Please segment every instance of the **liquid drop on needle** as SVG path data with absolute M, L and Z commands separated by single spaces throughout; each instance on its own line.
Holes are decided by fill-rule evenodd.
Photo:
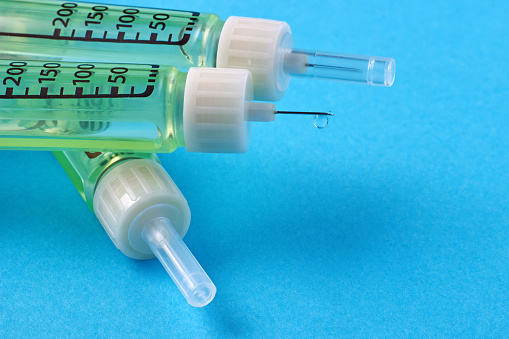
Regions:
M 324 115 L 318 115 L 318 114 L 314 116 L 314 124 L 318 129 L 322 129 L 326 127 L 328 124 L 328 116 Z

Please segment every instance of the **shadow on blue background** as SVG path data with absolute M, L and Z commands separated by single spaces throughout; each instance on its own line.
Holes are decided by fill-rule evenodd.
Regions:
M 312 117 L 279 117 L 275 123 L 255 125 L 251 150 L 245 155 L 190 154 L 182 150 L 159 158 L 188 201 L 192 212 L 191 228 L 184 240 L 218 287 L 216 299 L 204 309 L 190 308 L 157 261 L 132 261 L 117 250 L 51 154 L 44 152 L 1 152 L 0 174 L 0 335 L 7 337 L 34 336 L 180 337 L 355 336 L 407 337 L 412 336 L 505 337 L 509 334 L 509 254 L 508 107 L 509 84 L 505 69 L 509 44 L 506 37 L 508 5 L 502 2 L 492 6 L 456 2 L 444 3 L 321 2 L 317 4 L 261 1 L 256 7 L 247 2 L 173 1 L 171 7 L 219 13 L 222 18 L 239 15 L 285 20 L 292 26 L 297 47 L 395 57 L 397 64 L 396 84 L 390 89 L 295 79 L 278 109 L 331 110 L 337 115 L 325 130 L 312 128 Z M 169 7 L 162 1 L 152 1 L 151 7 Z M 132 6 L 142 2 L 126 0 Z

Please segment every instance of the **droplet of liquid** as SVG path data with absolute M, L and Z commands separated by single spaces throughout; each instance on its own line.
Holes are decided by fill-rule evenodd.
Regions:
M 322 129 L 326 127 L 328 124 L 328 116 L 326 115 L 315 115 L 314 118 L 314 124 L 318 129 Z

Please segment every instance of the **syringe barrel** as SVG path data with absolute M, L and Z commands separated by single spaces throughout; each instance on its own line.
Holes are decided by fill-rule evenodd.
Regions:
M 155 163 L 160 164 L 159 160 L 155 153 L 140 153 L 118 152 L 95 152 L 73 151 L 55 151 L 53 153 L 78 191 L 89 207 L 93 212 L 93 205 L 94 193 L 101 178 L 111 169 L 115 166 L 124 162 L 139 159 L 149 159 Z
M 393 84 L 395 76 L 395 62 L 393 58 L 335 53 L 295 49 L 286 54 L 284 63 L 285 71 L 293 75 L 328 80 L 347 82 L 389 87 Z
M 62 62 L 25 60 L 0 60 L 0 149 L 67 150 L 106 151 L 110 150 L 136 152 L 171 152 L 184 144 L 182 120 L 184 89 L 187 75 L 172 67 L 162 67 L 158 65 L 108 64 L 88 62 Z
M 183 67 L 214 66 L 218 42 L 223 22 L 214 14 L 184 11 L 98 4 L 82 2 L 47 0 L 2 0 L 0 4 L 0 55 L 28 55 L 44 60 L 54 60 L 139 63 L 148 60 L 160 64 Z

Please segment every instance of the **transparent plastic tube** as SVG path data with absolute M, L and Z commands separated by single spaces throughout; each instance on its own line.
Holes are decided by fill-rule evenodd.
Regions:
M 173 227 L 168 219 L 164 218 L 156 218 L 149 222 L 144 228 L 142 232 L 143 238 L 149 246 L 186 299 L 191 306 L 200 307 L 207 305 L 214 297 L 216 292 L 216 288 L 189 250 Z
M 346 54 L 300 50 L 296 49 L 285 55 L 285 62 L 284 67 L 287 72 L 293 75 L 312 78 L 365 84 L 369 85 L 391 87 L 395 78 L 395 62 L 393 58 Z

